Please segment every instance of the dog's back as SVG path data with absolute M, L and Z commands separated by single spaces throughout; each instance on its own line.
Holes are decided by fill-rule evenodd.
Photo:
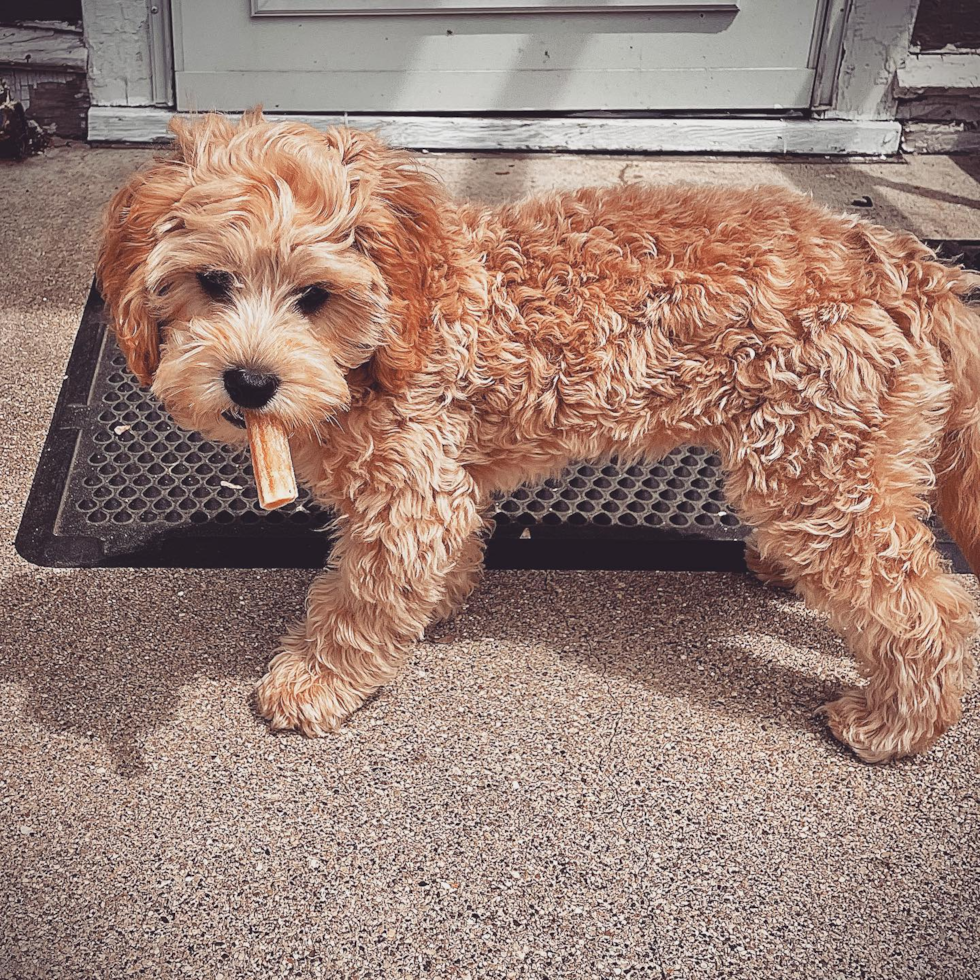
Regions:
M 948 426 L 962 432 L 950 446 L 965 445 L 964 425 L 980 388 L 977 317 L 963 302 L 971 274 L 943 265 L 912 235 L 896 234 L 852 216 L 837 214 L 785 188 L 632 187 L 585 189 L 492 209 L 464 207 L 460 215 L 485 263 L 490 307 L 481 322 L 466 398 L 479 412 L 478 440 L 498 465 L 528 459 L 514 471 L 524 478 L 547 470 L 547 458 L 645 452 L 686 440 L 742 447 L 748 431 L 770 457 L 807 451 L 800 433 L 833 427 L 845 452 L 848 432 L 874 428 L 890 410 L 883 404 L 908 375 L 920 387 L 921 409 L 949 414 Z

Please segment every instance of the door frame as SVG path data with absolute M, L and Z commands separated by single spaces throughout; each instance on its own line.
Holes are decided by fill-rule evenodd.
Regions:
M 823 0 L 810 56 L 816 72 L 810 117 L 781 118 L 772 116 L 680 114 L 641 118 L 635 114 L 503 115 L 289 115 L 322 127 L 342 123 L 377 129 L 395 143 L 417 149 L 601 152 L 734 153 L 886 156 L 900 149 L 901 125 L 895 119 L 894 77 L 906 59 L 919 0 L 897 0 L 885 5 L 878 0 Z M 127 99 L 100 89 L 99 67 L 107 49 L 99 29 L 126 0 L 82 0 L 86 36 L 90 43 L 90 84 L 94 102 L 89 111 L 89 141 L 151 143 L 167 140 L 166 127 L 173 110 L 174 28 L 170 0 L 146 0 L 145 32 L 124 40 L 111 31 L 116 76 L 120 64 L 149 65 L 148 79 L 126 89 Z

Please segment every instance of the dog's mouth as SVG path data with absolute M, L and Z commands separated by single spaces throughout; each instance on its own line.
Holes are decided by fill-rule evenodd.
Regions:
M 246 424 L 242 414 L 239 410 L 232 409 L 221 412 L 222 417 L 231 424 L 241 429 L 246 429 Z

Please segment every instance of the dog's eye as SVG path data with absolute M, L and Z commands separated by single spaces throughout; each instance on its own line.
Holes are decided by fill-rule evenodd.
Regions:
M 297 296 L 296 301 L 297 305 L 302 313 L 307 316 L 313 315 L 322 307 L 331 294 L 324 287 L 317 285 L 312 285 L 302 290 Z
M 213 300 L 225 300 L 229 298 L 234 282 L 233 276 L 228 271 L 214 270 L 197 271 L 197 279 L 205 293 Z

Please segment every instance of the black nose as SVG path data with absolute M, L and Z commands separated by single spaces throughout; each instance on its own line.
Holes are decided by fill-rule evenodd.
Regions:
M 259 408 L 267 404 L 276 392 L 281 382 L 277 375 L 236 368 L 224 371 L 223 379 L 226 390 L 234 402 L 239 406 L 245 408 Z

